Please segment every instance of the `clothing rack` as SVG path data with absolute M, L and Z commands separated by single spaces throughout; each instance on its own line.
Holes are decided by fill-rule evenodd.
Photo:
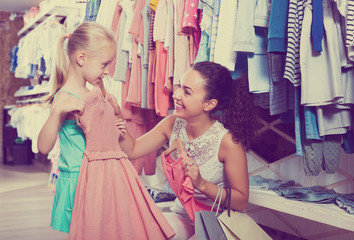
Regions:
M 16 100 L 16 104 L 18 105 L 22 105 L 31 104 L 38 103 L 38 104 L 42 102 L 42 97 L 35 97 L 37 98 L 32 98 L 20 100 Z
M 31 29 L 34 31 L 28 32 L 28 35 L 29 33 L 33 34 L 44 26 L 48 23 L 52 21 L 57 19 L 56 13 L 53 13 L 53 15 L 48 15 L 47 19 L 46 17 L 44 21 L 39 23 L 36 27 L 35 29 Z M 27 33 L 25 36 L 22 37 L 24 38 L 28 36 Z M 59 19 L 60 21 L 60 16 Z
M 73 3 L 62 2 L 56 1 L 52 1 L 54 2 L 43 11 L 40 11 L 36 17 L 32 19 L 32 21 L 27 24 L 21 29 L 19 30 L 17 34 L 19 37 L 23 37 L 30 32 L 35 29 L 38 25 L 42 23 L 48 18 L 52 16 L 54 16 L 59 22 L 65 20 L 66 17 L 72 14 L 80 14 L 80 13 L 85 6 L 86 2 L 84 1 L 77 1 Z

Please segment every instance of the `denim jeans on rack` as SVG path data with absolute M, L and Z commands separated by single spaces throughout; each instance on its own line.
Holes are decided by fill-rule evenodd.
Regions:
M 322 140 L 323 138 L 319 136 L 319 133 L 317 124 L 316 107 L 312 107 L 304 106 L 304 123 L 306 135 L 306 139 L 313 139 Z
M 249 181 L 250 189 L 267 190 L 273 190 L 281 186 L 285 187 L 287 186 L 291 186 L 295 185 L 295 182 L 291 180 L 290 181 L 278 180 L 266 179 L 259 175 L 249 176 Z
M 350 214 L 354 214 L 354 193 L 349 193 L 351 194 L 339 194 L 339 195 L 336 199 L 336 205 L 340 208 L 344 210 L 348 213 Z
M 352 129 L 347 132 L 347 133 L 343 135 L 343 142 L 342 147 L 345 152 L 345 153 L 350 154 L 354 153 L 354 130 Z M 352 111 L 354 111 L 353 109 Z
M 300 98 L 301 94 L 300 91 L 300 87 L 295 87 L 295 107 L 294 111 L 295 115 L 295 131 L 296 149 L 296 155 L 299 156 L 303 156 L 303 151 L 301 137 L 304 137 L 302 136 L 301 127 L 301 120 L 300 116 L 302 111 L 301 112 Z
M 335 203 L 338 195 L 333 189 L 328 190 L 323 187 L 319 186 L 305 187 L 287 187 L 279 186 L 274 190 L 277 194 L 286 198 L 300 201 L 325 204 Z

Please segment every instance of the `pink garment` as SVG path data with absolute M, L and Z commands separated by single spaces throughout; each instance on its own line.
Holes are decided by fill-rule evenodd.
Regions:
M 95 86 L 83 99 L 85 103 L 85 112 L 78 117 L 78 122 L 84 130 L 86 138 L 86 148 L 82 162 L 76 189 L 69 236 L 69 240 L 82 240 L 143 239 L 165 239 L 173 236 L 174 232 L 140 180 L 134 168 L 120 147 L 118 139 L 121 133 L 115 126 L 115 119 L 114 110 L 107 98 L 103 96 L 101 90 Z
M 194 188 L 191 181 L 190 177 L 186 177 L 184 171 L 182 164 L 183 159 L 187 157 L 184 151 L 176 161 L 169 155 L 166 156 L 164 151 L 161 155 L 161 161 L 164 172 L 167 179 L 173 191 L 185 209 L 193 223 L 195 218 L 194 212 L 198 212 L 204 210 L 209 212 L 211 207 L 204 204 L 195 200 L 193 196 L 194 194 Z
M 182 27 L 183 31 L 187 28 L 197 29 L 198 23 L 198 15 L 197 10 L 198 12 L 198 4 L 199 0 L 186 0 L 185 5 L 183 20 Z
M 169 37 L 168 58 L 168 77 L 172 80 L 171 83 L 172 86 L 170 87 L 165 84 L 165 88 L 172 92 L 173 90 L 173 82 L 174 70 L 175 60 L 174 55 L 175 45 L 174 40 L 175 42 L 174 31 L 174 11 L 170 11 L 172 16 L 169 23 L 170 25 L 169 30 L 170 28 Z
M 184 11 L 183 21 L 182 26 L 182 31 L 183 31 L 185 35 L 189 35 L 189 60 L 191 65 L 193 64 L 198 52 L 201 35 L 201 30 L 199 25 L 201 12 L 198 9 L 198 0 L 186 0 Z
M 121 108 L 124 118 L 127 122 L 127 128 L 134 138 L 138 138 L 156 125 L 153 124 L 156 122 L 156 115 L 154 114 L 154 110 L 147 110 L 136 107 L 133 106 L 126 101 L 128 93 L 130 82 L 130 71 L 131 70 L 127 69 L 126 76 L 127 81 L 122 83 L 122 89 Z M 139 175 L 142 173 L 142 167 L 146 175 L 154 175 L 156 168 L 156 151 L 141 158 L 133 160 L 132 163 Z M 152 83 L 152 88 L 154 86 Z
M 197 28 L 198 29 L 193 30 L 190 35 L 189 40 L 190 48 L 189 46 L 190 52 L 189 57 L 190 55 L 190 64 L 193 65 L 198 53 L 201 37 L 201 30 L 199 26 L 199 24 Z
M 130 82 L 130 69 L 128 68 L 126 72 L 126 82 L 122 82 L 121 99 L 121 108 L 124 119 L 131 119 L 133 118 L 132 107 L 127 101 L 126 103 L 126 99 L 128 95 L 128 93 Z
M 141 59 L 138 55 L 138 43 L 136 39 L 134 37 L 132 45 L 132 63 L 129 88 L 128 93 L 126 100 L 126 102 L 127 102 L 134 106 L 140 107 L 141 105 Z
M 162 42 L 156 42 L 156 62 L 155 95 L 155 108 L 156 114 L 163 117 L 167 116 L 169 105 L 170 99 L 170 93 L 169 91 L 165 89 L 166 70 L 167 64 L 167 52 L 164 48 L 164 43 Z
M 133 35 L 139 43 L 143 44 L 144 35 L 143 34 L 143 26 L 142 9 L 144 8 L 145 4 L 145 0 L 137 0 L 134 12 L 134 14 L 132 22 L 133 23 L 130 28 L 129 33 Z
M 176 26 L 175 26 L 177 29 L 176 33 L 179 34 L 183 34 L 183 30 L 182 28 L 183 24 L 183 20 L 184 16 L 186 0 L 173 0 L 174 4 L 174 6 L 175 14 L 174 12 Z
M 111 29 L 115 34 L 115 39 L 118 40 L 119 26 L 119 22 L 122 11 L 122 7 L 120 6 L 120 2 L 123 0 L 118 0 L 118 1 L 115 8 L 113 19 L 111 27 Z M 116 59 L 114 59 L 112 63 L 109 66 L 109 74 L 112 78 L 114 76 L 116 63 Z
M 139 107 L 141 106 L 141 75 L 142 77 L 141 70 L 141 58 L 138 54 L 138 43 L 143 44 L 143 25 L 141 12 L 145 4 L 145 0 L 138 0 L 134 7 L 134 14 L 132 23 L 129 32 L 133 36 L 132 51 L 132 64 L 131 71 L 130 82 L 127 99 L 125 100 L 132 105 Z
M 148 101 L 148 108 L 150 109 L 154 109 L 155 105 L 154 94 L 154 89 L 155 75 L 156 58 L 155 54 L 156 50 L 156 44 L 153 40 L 153 33 L 155 16 L 155 12 L 151 9 L 150 16 L 150 32 L 149 53 L 148 74 L 148 95 L 147 93 Z
M 155 74 L 156 67 L 155 69 L 156 64 L 156 60 L 155 49 L 150 51 L 149 52 L 149 56 L 148 75 L 148 85 L 147 89 L 148 93 L 147 95 L 148 99 L 148 108 L 150 109 L 154 109 L 155 107 L 155 97 L 154 99 L 155 93 L 155 80 L 156 72 Z
M 175 33 L 174 40 L 174 64 L 175 62 L 174 68 L 173 85 L 179 84 L 183 74 L 189 69 L 191 65 L 189 59 L 190 61 L 189 41 L 189 37 L 182 32 L 182 24 L 185 5 L 184 0 L 173 0 L 174 8 L 174 35 Z

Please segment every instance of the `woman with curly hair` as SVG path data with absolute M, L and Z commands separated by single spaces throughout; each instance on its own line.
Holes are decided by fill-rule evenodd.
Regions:
M 242 80 L 233 80 L 229 71 L 219 64 L 211 62 L 200 62 L 195 64 L 182 77 L 181 84 L 174 92 L 173 96 L 175 108 L 174 113 L 166 117 L 149 132 L 137 139 L 133 139 L 126 130 L 123 118 L 117 121 L 118 128 L 125 133 L 120 142 L 122 148 L 131 160 L 159 149 L 167 143 L 171 145 L 177 137 L 181 140 L 183 149 L 186 155 L 182 160 L 183 172 L 185 176 L 190 178 L 194 192 L 193 197 L 200 206 L 208 206 L 209 211 L 215 199 L 221 197 L 221 204 L 226 200 L 226 191 L 221 191 L 222 187 L 231 187 L 231 209 L 241 211 L 247 208 L 249 195 L 248 171 L 245 151 L 250 145 L 255 133 L 256 113 L 247 86 L 240 84 Z M 174 239 L 188 239 L 194 236 L 194 228 L 193 219 L 184 205 L 177 197 L 175 203 L 170 212 L 164 214 L 176 233 Z M 222 111 L 223 124 L 213 118 L 213 112 Z

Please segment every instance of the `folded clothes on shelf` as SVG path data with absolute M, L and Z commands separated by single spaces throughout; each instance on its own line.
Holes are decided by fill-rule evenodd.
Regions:
M 350 214 L 354 214 L 354 193 L 349 193 L 351 194 L 339 194 L 339 195 L 336 199 L 336 204 L 337 206 L 345 211 Z
M 285 198 L 299 201 L 315 203 L 320 204 L 336 204 L 340 208 L 350 214 L 354 214 L 354 193 L 344 194 L 338 193 L 333 189 L 328 189 L 324 187 L 320 186 L 315 186 L 305 187 L 297 185 L 294 181 L 290 180 L 276 180 L 265 178 L 259 175 L 249 176 L 249 183 L 250 189 L 263 190 L 265 191 L 270 190 L 274 192 L 278 195 Z
M 268 179 L 263 177 L 259 175 L 249 176 L 249 184 L 251 189 L 268 190 L 273 190 L 279 187 L 280 186 L 286 187 L 287 186 L 294 186 L 295 184 L 296 183 L 292 180 L 287 181 L 283 180 L 278 180 Z

